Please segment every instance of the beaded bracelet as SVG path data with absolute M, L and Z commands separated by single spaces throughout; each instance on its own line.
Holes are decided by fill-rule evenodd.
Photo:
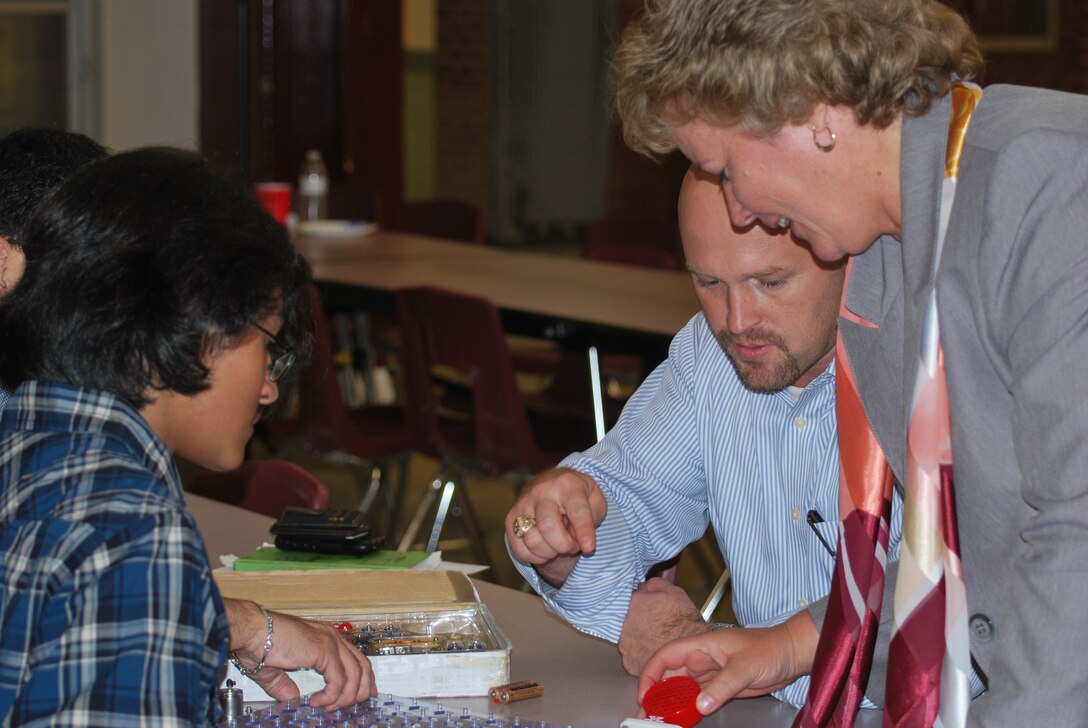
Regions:
M 267 619 L 267 637 L 264 644 L 264 652 L 259 663 L 253 669 L 247 669 L 241 664 L 234 651 L 228 652 L 228 657 L 233 665 L 243 677 L 255 674 L 261 671 L 266 663 L 267 658 L 272 648 L 273 642 L 273 617 L 263 605 L 257 604 Z

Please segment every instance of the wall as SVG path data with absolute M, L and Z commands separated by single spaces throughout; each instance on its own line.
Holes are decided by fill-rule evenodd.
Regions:
M 99 141 L 111 149 L 118 150 L 150 144 L 165 144 L 195 149 L 198 145 L 198 71 L 197 0 L 107 0 L 99 4 L 101 70 L 101 121 Z
M 54 51 L 65 40 L 65 20 L 62 12 L 19 13 L 20 9 L 11 10 L 0 16 L 0 134 L 26 126 L 47 125 L 64 125 L 67 120 L 67 106 L 65 96 L 65 60 Z
M 569 230 L 533 231 L 540 239 L 528 239 L 525 230 L 508 223 L 529 205 L 523 193 L 508 184 L 503 165 L 512 161 L 509 155 L 495 156 L 503 145 L 517 147 L 516 140 L 511 141 L 501 98 L 493 84 L 502 83 L 513 70 L 503 59 L 507 56 L 492 48 L 493 42 L 509 41 L 510 29 L 503 19 L 516 9 L 521 15 L 532 9 L 544 10 L 543 5 L 515 6 L 504 0 L 442 0 L 438 6 L 437 92 L 435 194 L 458 197 L 477 204 L 489 212 L 489 239 L 500 245 L 536 245 L 550 250 L 569 242 Z M 615 128 L 610 139 L 601 140 L 608 145 L 601 193 L 595 193 L 602 216 L 675 219 L 676 197 L 687 164 L 676 154 L 660 165 L 626 149 Z M 620 22 L 641 7 L 643 0 L 598 1 L 593 3 L 618 16 Z M 568 130 L 571 145 L 588 143 L 590 135 Z M 525 95 L 544 92 L 545 83 L 525 83 Z M 561 109 L 567 100 L 559 93 L 548 102 Z M 603 18 L 593 21 L 593 26 L 611 29 L 616 21 L 605 22 Z M 604 119 L 609 111 L 602 91 L 600 113 Z M 600 48 L 581 51 L 600 53 Z
M 435 119 L 437 155 L 434 186 L 436 195 L 460 198 L 486 209 L 489 192 L 488 156 L 490 133 L 491 75 L 490 52 L 491 15 L 489 4 L 478 0 L 442 0 L 438 6 L 436 82 L 437 88 Z
M 435 125 L 436 102 L 435 61 L 437 45 L 437 0 L 406 0 L 403 4 L 404 87 L 404 194 L 406 200 L 429 198 L 435 195 L 436 130 Z

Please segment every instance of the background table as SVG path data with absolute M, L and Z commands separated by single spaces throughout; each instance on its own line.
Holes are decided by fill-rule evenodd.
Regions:
M 444 701 L 448 706 L 464 707 L 485 716 L 489 707 L 495 707 L 496 715 L 584 728 L 613 728 L 636 712 L 637 680 L 623 672 L 615 645 L 581 634 L 546 610 L 538 597 L 476 579 L 474 583 L 481 598 L 495 616 L 512 643 L 511 680 L 536 680 L 545 686 L 545 696 L 505 706 L 495 706 L 483 698 L 452 698 Z M 219 555 L 249 553 L 267 539 L 271 518 L 187 493 L 187 501 L 205 539 L 213 565 L 219 564 Z M 755 728 L 790 726 L 795 710 L 771 698 L 737 700 L 698 724 L 702 728 L 725 726 Z M 869 728 L 880 725 L 879 711 L 863 711 L 856 725 Z
M 310 263 L 328 308 L 392 314 L 396 308 L 396 290 L 406 287 L 433 286 L 487 298 L 497 305 L 505 332 L 555 341 L 569 349 L 585 351 L 598 440 L 605 435 L 605 421 L 598 356 L 602 352 L 640 355 L 648 372 L 666 357 L 670 339 L 699 309 L 689 274 L 537 253 L 519 252 L 391 231 L 380 231 L 348 238 L 300 237 L 294 242 Z
M 313 267 L 314 275 L 332 305 L 390 312 L 395 310 L 395 291 L 405 286 L 435 286 L 487 297 L 500 309 L 507 332 L 586 344 L 624 353 L 641 353 L 648 347 L 660 349 L 700 308 L 687 273 L 584 260 L 580 258 L 508 250 L 389 231 L 343 240 L 309 237 L 295 242 Z
M 506 333 L 543 338 L 586 353 L 598 441 L 605 434 L 605 418 L 598 355 L 604 351 L 642 356 L 645 371 L 650 371 L 666 358 L 669 341 L 699 309 L 689 274 L 574 258 L 520 252 L 398 232 L 383 231 L 350 237 L 297 236 L 294 242 L 313 267 L 313 275 L 321 287 L 326 308 L 392 313 L 396 310 L 396 289 L 412 286 L 436 286 L 489 299 L 497 306 Z

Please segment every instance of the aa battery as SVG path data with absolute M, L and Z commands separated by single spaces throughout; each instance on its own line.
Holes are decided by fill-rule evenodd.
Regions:
M 490 688 L 488 694 L 491 701 L 505 704 L 518 701 L 541 696 L 544 692 L 543 686 L 539 682 L 527 681 L 520 681 Z

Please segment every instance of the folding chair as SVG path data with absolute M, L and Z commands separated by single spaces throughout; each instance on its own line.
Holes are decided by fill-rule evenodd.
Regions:
M 469 474 L 507 478 L 519 487 L 537 472 L 553 466 L 571 451 L 585 448 L 594 442 L 592 422 L 584 418 L 527 412 L 517 387 L 511 356 L 496 307 L 487 299 L 435 288 L 425 287 L 400 290 L 398 297 L 403 339 L 402 358 L 405 372 L 408 419 L 440 456 L 444 469 L 416 511 L 399 548 L 408 549 L 440 490 L 442 495 L 426 548 L 432 552 L 436 546 L 458 482 L 464 485 Z M 466 493 L 461 498 L 477 555 L 486 558 L 478 526 Z
M 588 259 L 676 270 L 684 270 L 684 259 L 678 227 L 675 222 L 665 220 L 604 218 L 591 222 L 587 229 L 583 257 Z
M 448 198 L 431 199 L 407 202 L 402 206 L 398 218 L 396 229 L 405 232 L 479 244 L 484 244 L 486 235 L 483 214 L 479 207 L 470 203 Z

